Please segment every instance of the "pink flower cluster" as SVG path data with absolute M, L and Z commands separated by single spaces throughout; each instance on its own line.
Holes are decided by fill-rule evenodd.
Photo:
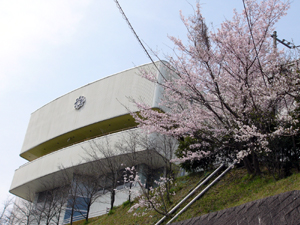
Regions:
M 300 77 L 297 62 L 282 50 L 274 49 L 273 41 L 270 36 L 274 29 L 274 25 L 281 17 L 285 15 L 290 5 L 289 1 L 271 0 L 265 0 L 260 2 L 253 0 L 243 0 L 244 6 L 243 12 L 234 11 L 233 19 L 224 21 L 217 30 L 209 31 L 201 12 L 200 4 L 197 4 L 195 15 L 188 18 L 182 16 L 182 20 L 188 30 L 189 43 L 185 44 L 178 38 L 170 37 L 176 47 L 176 58 L 172 57 L 168 58 L 169 63 L 164 65 L 169 69 L 171 79 L 164 78 L 162 82 L 151 73 L 144 71 L 142 75 L 146 78 L 161 85 L 164 91 L 164 95 L 160 103 L 165 112 L 154 110 L 142 103 L 135 102 L 140 112 L 134 116 L 140 127 L 150 132 L 156 132 L 178 138 L 189 136 L 193 137 L 197 133 L 203 136 L 192 148 L 204 146 L 208 143 L 218 143 L 219 150 L 225 147 L 229 143 L 223 142 L 224 137 L 232 137 L 232 141 L 239 143 L 238 147 L 234 152 L 236 158 L 241 159 L 252 152 L 272 151 L 268 145 L 270 140 L 280 136 L 296 134 L 298 131 L 293 120 L 290 116 L 298 106 L 296 99 L 298 95 Z M 211 153 L 199 150 L 199 152 L 188 152 L 181 160 L 206 157 Z

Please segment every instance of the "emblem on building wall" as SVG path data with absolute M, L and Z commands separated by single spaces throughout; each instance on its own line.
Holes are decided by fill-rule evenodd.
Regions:
M 74 104 L 74 108 L 77 110 L 79 110 L 84 104 L 86 100 L 87 99 L 83 96 L 81 96 L 77 98 Z

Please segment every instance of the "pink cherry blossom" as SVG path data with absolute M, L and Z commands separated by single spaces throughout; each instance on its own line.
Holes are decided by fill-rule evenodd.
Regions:
M 225 20 L 218 29 L 209 30 L 201 13 L 200 3 L 196 5 L 195 15 L 186 18 L 182 15 L 182 20 L 188 31 L 188 43 L 184 43 L 178 38 L 170 37 L 176 48 L 175 53 L 176 57 L 168 57 L 169 63 L 165 63 L 172 77 L 166 78 L 161 83 L 150 71 L 143 71 L 142 76 L 162 86 L 165 94 L 159 103 L 165 112 L 155 110 L 141 102 L 134 101 L 140 110 L 139 115 L 133 114 L 140 127 L 148 132 L 156 132 L 178 138 L 188 136 L 197 137 L 198 142 L 189 148 L 199 149 L 203 146 L 209 146 L 212 142 L 217 146 L 211 151 L 187 152 L 180 161 L 202 158 L 226 148 L 231 150 L 234 158 L 241 159 L 252 153 L 258 154 L 273 151 L 269 147 L 269 142 L 276 138 L 286 135 L 295 135 L 299 131 L 295 125 L 298 121 L 291 117 L 298 105 L 297 101 L 300 77 L 297 56 L 293 58 L 289 53 L 283 50 L 274 49 L 271 35 L 275 29 L 276 22 L 287 13 L 290 6 L 290 1 L 272 0 L 264 0 L 259 2 L 255 0 L 241 0 L 244 5 L 244 10 L 240 13 L 235 10 L 232 20 Z

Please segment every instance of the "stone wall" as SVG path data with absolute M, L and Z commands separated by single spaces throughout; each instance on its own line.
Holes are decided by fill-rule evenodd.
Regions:
M 251 202 L 235 207 L 211 213 L 198 217 L 187 220 L 170 224 L 173 225 L 231 225 L 300 225 L 300 190 L 296 191 L 292 191 L 269 197 Z

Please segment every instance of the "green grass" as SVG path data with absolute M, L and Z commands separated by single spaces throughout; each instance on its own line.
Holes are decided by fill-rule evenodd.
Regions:
M 224 209 L 240 205 L 252 201 L 292 190 L 300 190 L 300 173 L 296 173 L 287 178 L 276 181 L 270 176 L 266 174 L 254 177 L 249 176 L 245 170 L 241 169 L 234 169 L 227 174 L 216 184 L 188 209 L 178 217 L 176 221 L 184 220 L 189 218 Z M 113 224 L 128 225 L 138 225 L 153 224 L 157 222 L 162 216 L 152 211 L 148 212 L 146 216 L 140 217 L 133 216 L 133 213 L 128 213 L 130 206 L 127 202 L 124 204 L 115 208 L 113 214 L 90 219 L 90 225 L 109 225 Z M 197 185 L 197 184 L 204 174 L 198 173 L 183 177 L 178 178 L 175 183 L 178 184 L 172 188 L 177 194 L 172 198 L 173 206 L 183 198 L 188 193 L 190 189 Z M 138 208 L 137 212 L 147 212 L 142 208 Z M 75 224 L 78 225 L 83 225 L 84 221 L 80 221 Z

